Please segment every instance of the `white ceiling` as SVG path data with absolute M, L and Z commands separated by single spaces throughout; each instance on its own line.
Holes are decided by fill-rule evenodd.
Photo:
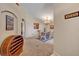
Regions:
M 33 18 L 37 18 L 42 19 L 43 16 L 51 16 L 53 19 L 53 4 L 51 3 L 24 3 L 22 4 L 24 7 Z

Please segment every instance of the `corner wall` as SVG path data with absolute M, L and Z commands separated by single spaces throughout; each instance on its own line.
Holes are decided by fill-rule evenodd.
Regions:
M 64 15 L 70 13 L 77 11 L 79 11 L 79 4 L 75 3 L 77 4 L 73 3 L 75 4 L 69 3 L 71 4 L 66 3 L 68 4 L 54 4 L 54 17 L 55 23 L 54 36 L 55 42 L 54 40 L 55 46 L 55 51 L 62 56 L 62 55 L 67 56 L 72 56 L 70 55 L 79 56 L 79 17 L 76 17 L 68 19 L 64 19 Z

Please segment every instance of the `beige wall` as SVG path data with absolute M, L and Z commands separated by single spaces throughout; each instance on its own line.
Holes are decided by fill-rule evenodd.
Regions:
M 13 21 L 15 22 L 20 19 L 19 18 L 17 19 L 11 14 L 6 12 L 5 13 L 1 13 L 2 11 L 7 10 L 7 11 L 10 11 L 13 12 L 15 15 L 18 12 L 14 10 L 14 8 L 12 4 L 9 6 L 9 4 L 0 4 L 0 45 L 5 38 L 6 37 L 10 35 L 14 35 L 14 34 L 17 34 L 19 31 L 17 32 L 17 30 L 16 27 L 14 27 L 14 30 L 11 31 L 7 31 L 5 29 L 6 28 L 6 20 L 5 19 L 6 19 L 5 16 L 7 14 L 7 15 L 11 15 L 12 17 L 14 17 L 15 20 Z M 17 25 L 18 23 L 16 24 L 16 23 L 14 25 Z M 11 5 L 12 5 L 12 6 Z M 16 33 L 17 32 L 17 33 Z
M 79 11 L 79 4 L 54 4 L 54 14 L 55 18 L 54 16 L 55 22 L 54 36 L 55 42 L 54 41 L 55 45 L 55 51 L 61 55 L 79 55 L 79 17 L 77 17 L 65 20 L 64 17 L 65 14 L 71 13 L 77 11 Z

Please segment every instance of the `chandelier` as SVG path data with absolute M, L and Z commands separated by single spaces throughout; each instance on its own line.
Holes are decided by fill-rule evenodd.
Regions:
M 47 16 L 44 21 L 45 24 L 50 24 L 51 21 Z

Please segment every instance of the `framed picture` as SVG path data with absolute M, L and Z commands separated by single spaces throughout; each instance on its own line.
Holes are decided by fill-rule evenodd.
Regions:
M 39 29 L 39 23 L 34 23 L 34 29 Z
M 54 29 L 54 25 L 50 25 L 50 29 Z
M 6 30 L 10 31 L 8 30 L 14 30 L 14 18 L 12 16 L 6 15 Z

